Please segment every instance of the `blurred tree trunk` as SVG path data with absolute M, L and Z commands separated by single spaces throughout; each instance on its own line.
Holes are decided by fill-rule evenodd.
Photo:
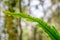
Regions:
M 9 36 L 8 40 L 16 40 L 16 35 L 17 35 L 15 31 L 14 33 L 14 27 L 13 18 L 14 20 L 13 16 L 10 16 L 6 15 L 5 18 L 6 25 L 7 31 L 9 35 Z M 8 0 L 9 6 L 8 4 L 8 9 L 10 12 L 14 12 L 16 11 L 12 8 L 14 8 L 16 4 L 16 0 Z
M 34 40 L 36 40 L 36 37 L 37 29 L 38 28 L 34 27 Z
M 39 32 L 39 40 L 42 40 L 44 38 L 42 36 L 43 32 L 41 29 Z
M 0 40 L 1 40 L 1 33 L 0 35 Z
M 21 18 L 18 18 L 18 25 L 20 28 L 20 33 L 19 40 L 22 40 L 22 36 L 23 32 L 21 24 Z M 22 5 L 21 4 L 22 0 L 19 0 L 19 5 L 20 13 L 23 13 L 22 9 Z

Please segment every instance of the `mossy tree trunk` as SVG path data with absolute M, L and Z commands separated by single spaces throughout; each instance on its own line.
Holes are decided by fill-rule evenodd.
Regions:
M 7 32 L 9 35 L 8 40 L 16 40 L 16 35 L 17 37 L 16 31 L 15 33 L 13 28 L 14 28 L 13 18 L 14 20 L 13 16 L 9 16 L 7 15 L 6 14 L 5 19 L 6 24 Z M 10 12 L 14 12 L 16 11 L 12 8 L 14 8 L 16 4 L 16 0 L 8 0 L 9 6 L 8 4 L 8 9 Z

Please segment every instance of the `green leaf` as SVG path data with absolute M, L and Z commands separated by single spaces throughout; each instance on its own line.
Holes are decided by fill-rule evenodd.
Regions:
M 3 12 L 7 15 L 9 15 L 17 17 L 18 15 L 18 17 L 25 18 L 31 22 L 37 22 L 39 24 L 37 25 L 40 29 L 40 27 L 48 34 L 51 39 L 52 40 L 60 40 L 60 34 L 59 33 L 54 26 L 52 26 L 49 24 L 45 22 L 41 19 L 32 17 L 33 16 L 30 16 L 25 13 L 18 13 L 14 12 L 16 13 L 8 12 Z

